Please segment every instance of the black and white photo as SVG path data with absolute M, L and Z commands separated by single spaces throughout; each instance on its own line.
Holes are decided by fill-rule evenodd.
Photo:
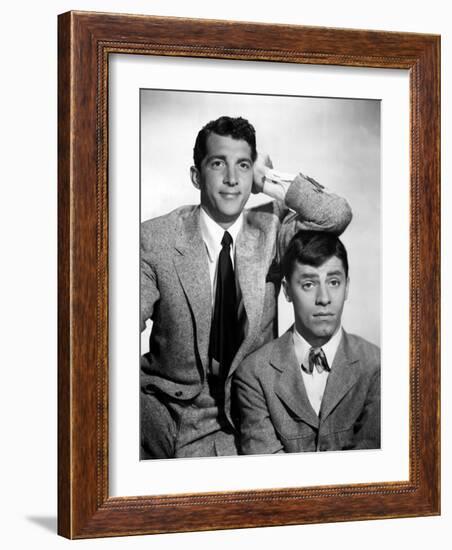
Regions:
M 291 293 L 283 272 L 283 256 L 292 237 L 300 230 L 336 238 L 343 234 L 351 257 L 354 304 L 347 308 L 346 328 L 365 337 L 375 349 L 379 342 L 379 154 L 379 101 L 322 98 L 152 90 L 141 90 L 141 272 L 140 281 L 142 337 L 140 432 L 141 459 L 156 458 L 226 456 L 258 452 L 266 453 L 379 447 L 379 380 L 370 387 L 360 384 L 359 397 L 365 400 L 366 387 L 372 404 L 364 414 L 350 392 L 348 404 L 342 404 L 349 417 L 342 430 L 360 430 L 361 414 L 372 415 L 373 434 L 368 443 L 346 441 L 322 447 L 316 434 L 317 445 L 254 447 L 247 444 L 250 432 L 241 425 L 252 402 L 243 397 L 243 387 L 237 396 L 236 371 L 244 373 L 248 356 L 287 331 L 293 333 L 293 312 L 281 294 L 281 283 Z M 324 370 L 321 385 L 328 396 L 338 371 L 334 366 L 334 354 L 343 352 L 342 306 L 330 336 L 336 343 L 330 359 L 333 375 Z M 296 377 L 302 391 L 317 371 L 305 374 L 300 363 Z M 319 296 L 316 307 L 329 316 L 330 297 Z M 313 419 L 322 414 L 309 400 L 306 405 Z M 328 280 L 327 295 L 338 281 L 336 271 L 334 280 Z M 258 421 L 251 429 L 258 440 L 261 427 Z M 349 387 L 341 389 L 350 391 L 352 374 L 345 373 Z M 287 415 L 296 417 L 298 411 L 288 408 Z M 316 278 L 308 292 L 317 292 Z M 341 282 L 348 287 L 348 271 Z

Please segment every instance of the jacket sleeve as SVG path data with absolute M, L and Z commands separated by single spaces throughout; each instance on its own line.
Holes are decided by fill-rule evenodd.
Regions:
M 236 371 L 234 378 L 234 390 L 236 393 L 240 415 L 240 434 L 241 450 L 243 454 L 271 454 L 284 452 L 282 444 L 277 435 L 272 423 L 264 394 L 259 381 L 254 374 L 253 369 L 247 360 Z
M 140 326 L 142 331 L 145 329 L 147 320 L 152 318 L 154 310 L 154 306 L 159 299 L 160 295 L 158 287 L 156 274 L 153 266 L 152 253 L 147 247 L 145 233 L 142 225 L 142 230 L 140 256 Z
M 346 228 L 349 224 L 352 218 L 352 211 L 347 201 L 338 195 L 328 192 L 318 184 L 317 184 L 299 173 L 295 178 L 289 187 L 285 196 L 285 203 L 287 207 L 293 211 L 297 218 L 299 229 L 325 231 L 331 232 L 340 235 Z
M 322 188 L 301 175 L 297 175 L 289 187 L 285 196 L 284 203 L 279 203 L 281 209 L 279 215 L 281 222 L 277 243 L 278 259 L 281 259 L 292 237 L 300 230 L 325 231 L 340 235 L 348 226 L 352 218 L 352 212 L 347 200 L 335 194 L 327 192 Z

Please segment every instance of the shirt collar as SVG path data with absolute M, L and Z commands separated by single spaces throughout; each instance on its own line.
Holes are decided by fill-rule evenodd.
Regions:
M 296 357 L 299 365 L 303 364 L 307 367 L 308 363 L 309 352 L 312 346 L 299 334 L 294 325 L 293 328 L 293 339 Z M 324 352 L 330 368 L 332 366 L 341 338 L 343 330 L 341 326 L 340 327 L 327 343 L 322 346 Z
M 200 226 L 202 238 L 206 246 L 210 262 L 215 262 L 221 250 L 221 243 L 225 230 L 212 219 L 201 206 L 200 215 Z M 227 230 L 233 240 L 233 252 L 235 251 L 235 247 L 238 234 L 243 224 L 243 213 L 241 213 L 237 219 Z

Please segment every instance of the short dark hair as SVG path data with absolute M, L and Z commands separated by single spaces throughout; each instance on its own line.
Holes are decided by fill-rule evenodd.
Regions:
M 335 256 L 342 261 L 343 266 L 346 277 L 348 277 L 349 266 L 348 261 L 347 252 L 343 244 L 337 236 L 328 232 L 313 231 L 301 230 L 295 234 L 289 243 L 282 260 L 282 272 L 288 283 L 293 272 L 297 262 L 315 267 L 319 267 L 327 260 Z
M 244 140 L 250 145 L 251 151 L 251 156 L 253 163 L 257 157 L 255 129 L 247 120 L 241 117 L 234 118 L 227 116 L 223 116 L 215 120 L 208 122 L 199 132 L 196 139 L 193 153 L 194 163 L 197 169 L 200 170 L 202 161 L 207 153 L 207 138 L 212 133 L 222 136 L 229 136 L 234 139 L 240 140 Z

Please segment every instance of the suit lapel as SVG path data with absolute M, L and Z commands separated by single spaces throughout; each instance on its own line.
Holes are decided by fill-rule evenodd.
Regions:
M 211 322 L 212 298 L 207 253 L 201 235 L 199 223 L 199 207 L 182 221 L 180 233 L 175 244 L 174 266 L 190 307 L 193 314 L 198 347 L 201 358 L 207 357 Z
M 282 337 L 275 341 L 274 349 L 269 362 L 281 373 L 275 384 L 275 392 L 287 407 L 288 406 L 301 420 L 317 429 L 319 425 L 319 419 L 312 407 L 309 401 L 304 384 L 301 372 L 295 354 L 292 338 L 292 333 L 289 329 Z
M 332 365 L 330 374 L 329 374 L 320 410 L 320 417 L 323 422 L 348 392 L 357 382 L 359 375 L 358 370 L 351 365 L 359 360 L 355 355 L 349 345 L 347 335 L 344 331 Z
M 247 347 L 256 334 L 259 327 L 264 302 L 265 288 L 265 271 L 266 265 L 264 256 L 264 236 L 258 228 L 254 227 L 248 223 L 246 216 L 244 216 L 243 227 L 237 239 L 235 266 L 248 323 L 248 329 L 242 344 L 243 349 L 247 349 Z

